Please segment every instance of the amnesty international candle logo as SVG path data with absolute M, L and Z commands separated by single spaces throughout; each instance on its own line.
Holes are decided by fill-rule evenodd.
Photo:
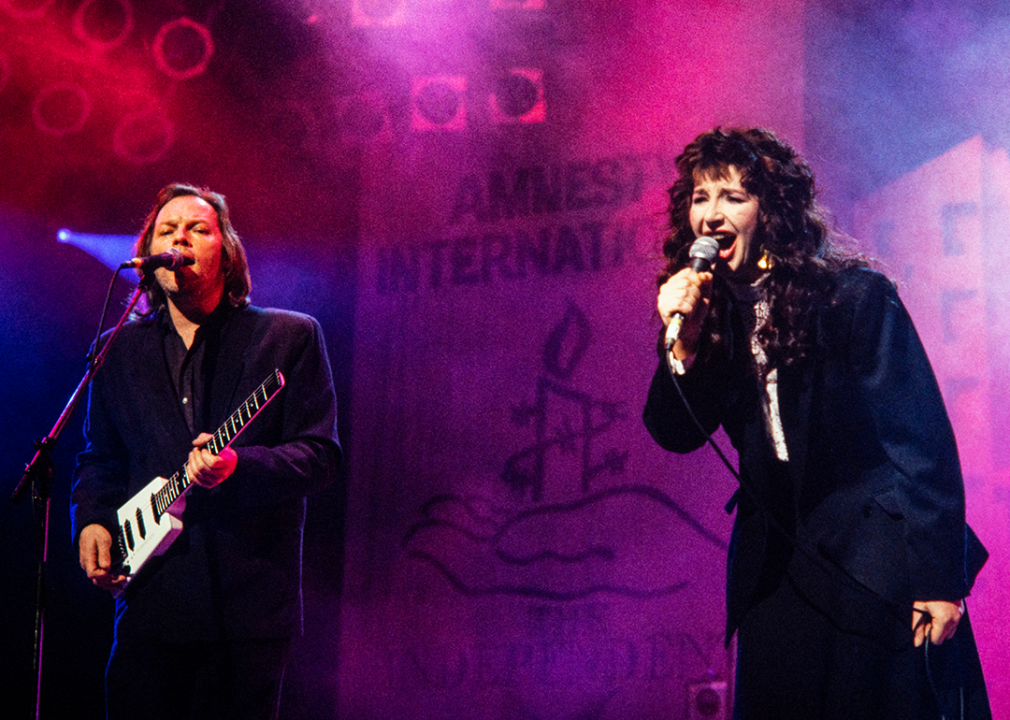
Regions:
M 558 452 L 581 460 L 581 488 L 583 493 L 589 492 L 592 479 L 601 472 L 608 471 L 613 475 L 623 474 L 628 453 L 609 446 L 598 461 L 594 457 L 594 445 L 596 440 L 610 431 L 616 420 L 624 418 L 623 403 L 599 399 L 568 384 L 591 339 L 591 328 L 585 314 L 570 301 L 563 319 L 548 336 L 543 355 L 545 373 L 538 379 L 535 402 L 518 407 L 512 416 L 515 424 L 535 427 L 536 442 L 509 457 L 501 479 L 521 496 L 528 493 L 535 502 L 542 499 L 548 453 Z M 555 411 L 559 403 L 565 405 L 569 413 Z
M 455 590 L 467 596 L 510 595 L 549 600 L 578 600 L 601 594 L 645 599 L 673 594 L 688 588 L 691 571 L 683 555 L 671 554 L 660 566 L 644 561 L 638 540 L 644 528 L 671 539 L 690 533 L 723 550 L 726 542 L 707 530 L 670 496 L 652 486 L 630 483 L 595 483 L 600 478 L 622 476 L 629 452 L 620 450 L 619 423 L 628 415 L 624 402 L 608 400 L 569 382 L 592 338 L 590 323 L 583 312 L 571 301 L 563 317 L 548 335 L 543 352 L 543 371 L 533 390 L 533 401 L 518 403 L 513 413 L 513 423 L 530 429 L 530 444 L 515 451 L 506 461 L 500 480 L 523 509 L 485 497 L 452 493 L 437 494 L 422 505 L 419 519 L 411 526 L 403 541 L 410 557 L 435 567 Z M 550 493 L 552 497 L 566 496 L 565 502 L 542 502 L 547 483 L 568 482 L 575 477 L 578 485 Z

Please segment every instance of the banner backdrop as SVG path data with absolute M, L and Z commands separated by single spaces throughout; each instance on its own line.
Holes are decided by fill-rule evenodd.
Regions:
M 512 174 L 461 175 L 451 198 L 450 225 L 437 235 L 382 240 L 362 253 L 356 347 L 353 469 L 344 614 L 344 698 L 353 693 L 378 717 L 400 717 L 417 705 L 419 717 L 583 717 L 629 701 L 620 690 L 633 688 L 634 703 L 683 707 L 686 681 L 726 675 L 721 602 L 727 521 L 698 508 L 719 508 L 729 493 L 729 480 L 707 481 L 708 469 L 692 472 L 653 447 L 639 417 L 656 359 L 653 299 L 662 219 L 642 213 L 646 184 L 656 187 L 663 158 L 612 158 Z M 492 188 L 500 179 L 510 190 L 508 213 Z
M 1002 619 L 1010 594 L 1003 579 L 1010 573 L 1010 559 L 1004 549 L 1010 545 L 1010 454 L 1005 440 L 1010 423 L 1008 370 L 1010 350 L 1010 288 L 1005 269 L 1010 258 L 1007 228 L 1010 221 L 1010 159 L 1005 148 L 987 146 L 982 138 L 975 136 L 863 199 L 854 209 L 858 234 L 872 243 L 873 252 L 896 281 L 932 363 L 955 432 L 965 484 L 967 520 L 989 551 L 990 558 L 978 577 L 967 602 L 986 677 L 994 717 L 1006 717 L 1010 701 L 1010 677 L 1005 670 L 1010 663 Z
M 674 178 L 673 158 L 689 137 L 720 122 L 776 125 L 798 145 L 802 118 L 802 3 L 789 1 L 777 16 L 765 5 L 733 4 L 704 20 L 710 55 L 735 58 L 709 65 L 689 58 L 661 69 L 655 46 L 604 45 L 600 54 L 619 56 L 631 98 L 612 104 L 623 71 L 600 63 L 576 93 L 588 103 L 579 128 L 510 128 L 482 137 L 436 132 L 371 149 L 363 170 L 345 579 L 340 656 L 340 718 L 373 718 L 726 718 L 732 663 L 724 644 L 725 557 L 732 518 L 722 510 L 736 483 L 708 449 L 681 458 L 660 450 L 640 421 L 648 385 L 657 365 L 655 295 L 665 225 L 666 189 Z M 642 30 L 680 52 L 697 42 L 699 17 L 670 15 Z M 775 51 L 758 62 L 740 64 L 761 33 L 776 34 Z M 694 74 L 691 113 L 677 113 L 686 91 L 674 81 Z M 695 94 L 708 75 L 720 91 Z

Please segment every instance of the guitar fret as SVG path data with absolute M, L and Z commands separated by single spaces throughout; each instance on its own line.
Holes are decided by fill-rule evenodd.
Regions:
M 144 498 L 139 494 L 119 509 L 127 515 L 120 521 L 115 543 L 118 559 L 114 560 L 123 573 L 130 577 L 143 566 L 152 550 L 137 548 L 138 532 L 141 543 L 156 537 L 176 537 L 164 535 L 169 531 L 162 525 L 163 517 L 192 484 L 185 465 L 159 488 Z M 284 387 L 285 381 L 279 370 L 275 370 L 232 414 L 212 436 L 205 447 L 216 455 L 231 444 L 249 421 Z

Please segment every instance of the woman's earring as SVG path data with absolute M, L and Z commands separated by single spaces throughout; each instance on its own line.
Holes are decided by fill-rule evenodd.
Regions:
M 758 268 L 764 271 L 770 270 L 775 265 L 774 258 L 770 254 L 767 249 L 764 249 L 762 254 L 757 263 Z

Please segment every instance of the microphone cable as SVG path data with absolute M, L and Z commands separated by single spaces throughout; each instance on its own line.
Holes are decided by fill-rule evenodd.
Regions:
M 106 295 L 95 338 L 85 359 L 87 365 L 91 367 L 101 351 L 99 345 L 113 294 L 113 289 L 122 270 L 133 266 L 131 260 L 116 267 L 107 289 Z M 152 271 L 140 277 L 138 281 L 138 290 L 145 294 L 155 279 Z M 181 254 L 176 250 L 175 254 L 182 258 Z
M 123 267 L 120 266 L 116 268 L 108 286 L 106 295 L 94 342 L 90 346 L 89 351 L 86 357 L 86 361 L 89 367 L 94 363 L 100 352 L 99 344 L 112 297 L 115 284 Z
M 940 706 L 939 695 L 933 675 L 929 657 L 931 642 L 927 632 L 924 642 L 925 666 L 928 681 L 932 692 L 937 701 Z M 961 720 L 965 720 L 965 691 L 963 678 L 958 688 L 959 694 L 959 716 Z M 947 720 L 944 715 L 940 720 Z M 965 606 L 965 614 L 968 612 Z M 924 614 L 928 617 L 928 612 Z M 940 709 L 942 714 L 942 706 Z

